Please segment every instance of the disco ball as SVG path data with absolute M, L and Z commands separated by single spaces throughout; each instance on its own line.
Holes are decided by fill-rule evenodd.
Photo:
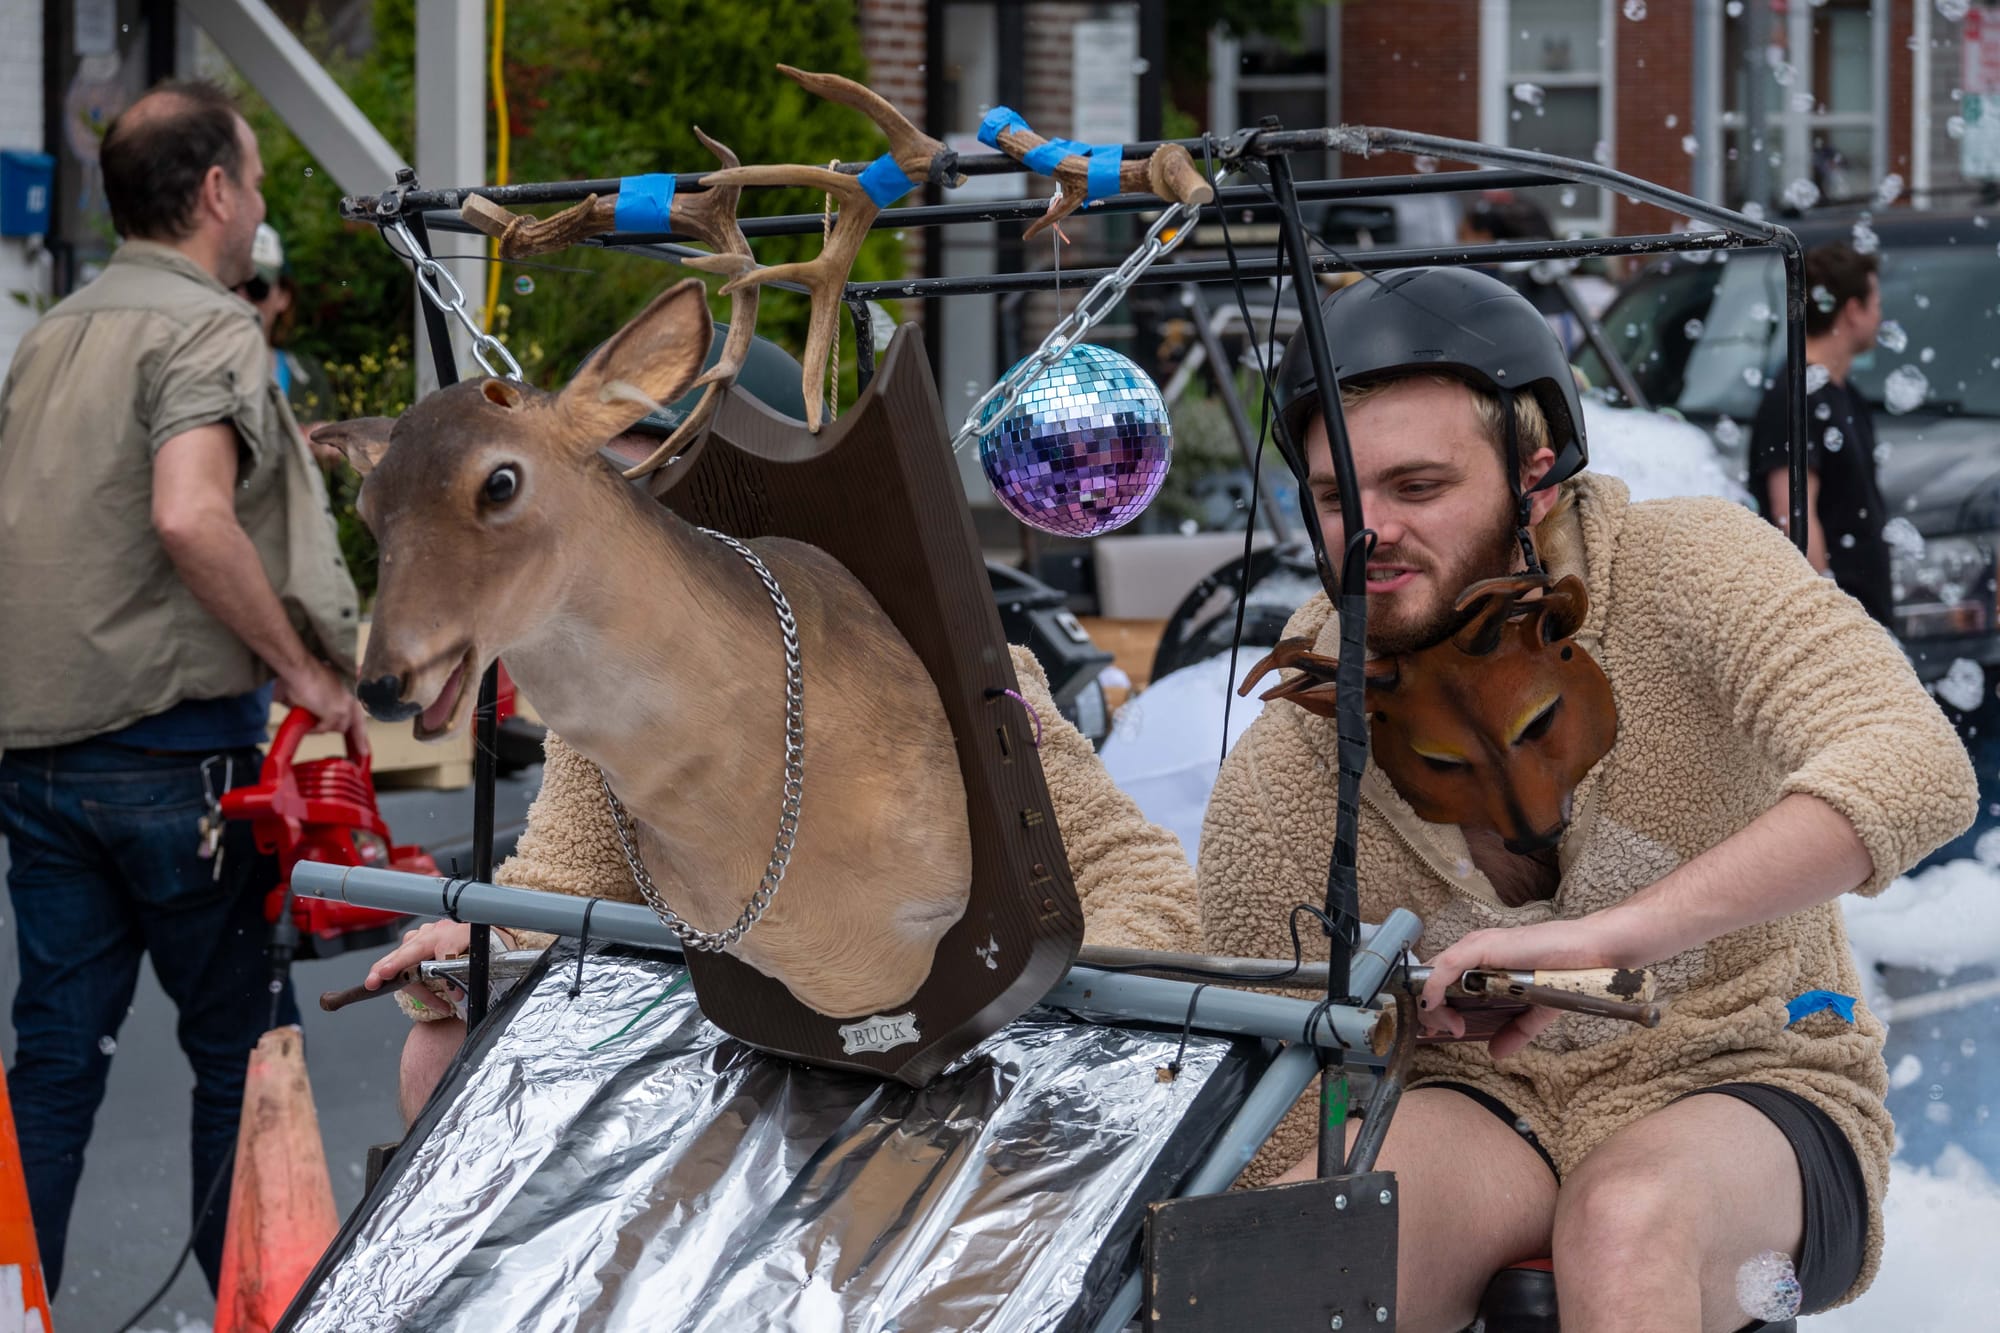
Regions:
M 1022 392 L 1009 412 L 980 436 L 980 458 L 987 478 L 1001 504 L 1028 526 L 1060 536 L 1092 537 L 1123 526 L 1137 516 L 1155 496 L 1167 473 L 1171 455 L 1171 429 L 1167 409 L 1156 385 L 1133 361 L 1101 346 L 1077 344 Z

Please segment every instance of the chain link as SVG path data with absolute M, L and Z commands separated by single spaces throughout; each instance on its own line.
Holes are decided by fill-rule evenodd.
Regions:
M 795 844 L 803 792 L 803 677 L 796 622 L 791 607 L 775 577 L 751 549 L 730 535 L 703 528 L 703 532 L 735 550 L 761 579 L 776 611 L 784 646 L 786 665 L 785 762 L 779 828 L 769 861 L 758 886 L 734 923 L 721 932 L 704 931 L 688 922 L 667 905 L 639 855 L 629 816 L 600 769 L 600 780 L 635 886 L 660 920 L 689 949 L 719 953 L 738 941 L 763 917 L 784 876 Z
M 1100 279 L 1061 322 L 1053 328 L 1034 353 L 1013 368 L 975 403 L 951 443 L 955 453 L 983 433 L 988 424 L 1004 417 L 1024 391 L 1112 312 L 1143 273 L 1191 235 L 1200 207 L 1182 202 L 1172 205 L 1154 222 L 1143 240 L 1116 270 Z
M 385 235 L 392 233 L 402 242 L 403 256 L 414 264 L 416 281 L 425 298 L 440 310 L 457 320 L 470 336 L 472 354 L 488 375 L 520 381 L 525 378 L 521 367 L 503 342 L 481 328 L 468 309 L 466 294 L 447 267 L 427 254 L 417 242 L 403 218 L 399 217 L 384 229 Z M 489 353 L 496 355 L 505 367 L 504 372 L 489 358 Z

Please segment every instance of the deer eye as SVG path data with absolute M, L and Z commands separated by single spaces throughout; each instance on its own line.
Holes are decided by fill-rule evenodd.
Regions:
M 517 494 L 519 486 L 519 470 L 514 464 L 504 464 L 495 468 L 483 484 L 482 497 L 488 504 L 499 505 L 508 502 Z
M 1440 757 L 1419 753 L 1419 757 L 1432 771 L 1442 773 L 1454 773 L 1468 769 L 1470 765 L 1465 761 L 1460 759 Z
M 1551 728 L 1561 703 L 1561 696 L 1554 699 L 1524 727 L 1516 740 L 1516 744 L 1538 740 L 1545 736 Z

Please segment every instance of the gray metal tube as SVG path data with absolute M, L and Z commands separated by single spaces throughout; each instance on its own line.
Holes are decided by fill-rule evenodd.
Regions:
M 1187 1020 L 1192 987 L 1190 983 L 1102 971 L 1079 965 L 1045 995 L 1043 1004 L 1111 1021 L 1130 1019 L 1179 1024 Z M 1218 987 L 1204 991 L 1195 1005 L 1194 1028 L 1206 1032 L 1224 1032 L 1296 1043 L 1306 1040 L 1308 1020 L 1317 1006 L 1307 1000 Z M 1314 1045 L 1349 1052 L 1364 1063 L 1380 1064 L 1387 1055 L 1393 1024 L 1385 1013 L 1334 1005 L 1323 1011 L 1310 1029 Z
M 336 866 L 306 861 L 295 866 L 291 885 L 300 894 L 380 909 L 430 917 L 446 916 L 447 888 L 457 916 L 461 921 L 528 929 L 576 937 L 582 933 L 585 906 L 591 899 L 513 887 L 365 867 Z M 598 900 L 590 918 L 590 935 L 594 939 L 680 952 L 679 940 L 644 905 Z

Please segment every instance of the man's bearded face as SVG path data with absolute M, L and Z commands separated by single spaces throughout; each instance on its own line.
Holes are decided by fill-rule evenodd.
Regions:
M 1365 525 L 1378 535 L 1368 566 L 1368 647 L 1380 656 L 1414 651 L 1444 639 L 1458 622 L 1452 604 L 1473 581 L 1508 574 L 1521 566 L 1511 495 L 1500 451 L 1486 432 L 1476 411 L 1474 391 L 1463 384 L 1426 377 L 1397 381 L 1345 412 Z M 1315 500 L 1328 552 L 1336 570 L 1340 567 L 1345 537 L 1324 418 L 1316 415 L 1307 430 L 1308 485 Z M 1529 462 L 1527 485 L 1548 469 L 1554 454 L 1544 449 Z M 1553 493 L 1544 492 L 1536 509 L 1545 512 Z

